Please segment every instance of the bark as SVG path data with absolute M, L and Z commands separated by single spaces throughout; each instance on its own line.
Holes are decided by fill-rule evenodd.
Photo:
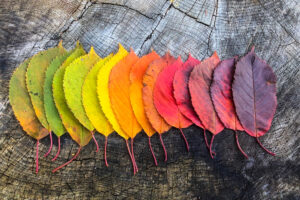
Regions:
M 300 160 L 299 156 L 300 148 L 299 126 L 300 100 L 300 51 L 300 1 L 284 0 L 176 0 L 170 1 L 158 0 L 150 1 L 124 0 L 120 1 L 112 0 L 95 1 L 55 0 L 51 1 L 35 0 L 3 0 L 0 5 L 0 175 L 0 196 L 5 199 L 149 199 L 300 199 Z M 216 50 L 223 60 L 236 55 L 243 55 L 254 45 L 257 54 L 271 65 L 278 78 L 277 87 L 278 107 L 270 131 L 260 139 L 266 147 L 277 154 L 275 158 L 262 150 L 253 138 L 244 133 L 239 134 L 240 144 L 250 159 L 245 159 L 236 146 L 234 132 L 227 129 L 215 137 L 214 150 L 216 154 L 215 159 L 211 159 L 205 145 L 202 134 L 203 130 L 194 126 L 183 130 L 190 144 L 190 153 L 186 152 L 185 145 L 178 130 L 174 128 L 162 135 L 168 152 L 168 162 L 164 163 L 164 153 L 157 134 L 151 139 L 154 151 L 158 160 L 158 167 L 155 166 L 148 145 L 148 138 L 143 132 L 135 138 L 135 157 L 140 171 L 134 176 L 124 140 L 115 134 L 109 137 L 107 151 L 109 167 L 104 166 L 104 136 L 95 134 L 102 150 L 96 154 L 93 142 L 84 147 L 77 160 L 57 173 L 52 174 L 51 170 L 70 159 L 78 147 L 68 135 L 62 138 L 61 156 L 54 162 L 50 162 L 57 152 L 57 139 L 54 137 L 54 147 L 48 159 L 40 158 L 40 171 L 37 176 L 34 172 L 35 141 L 24 133 L 14 116 L 8 98 L 8 85 L 11 74 L 22 61 L 40 51 L 56 45 L 61 38 L 67 49 L 74 47 L 76 40 L 80 40 L 87 51 L 92 44 L 99 56 L 105 56 L 116 50 L 120 41 L 128 50 L 130 46 L 140 55 L 148 53 L 152 48 L 162 55 L 168 50 L 175 56 L 181 55 L 183 59 L 187 59 L 188 53 L 201 60 L 209 56 Z M 40 142 L 40 156 L 47 152 L 50 140 L 46 138 Z

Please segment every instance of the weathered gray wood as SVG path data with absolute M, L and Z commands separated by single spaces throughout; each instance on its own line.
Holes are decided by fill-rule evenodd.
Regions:
M 147 199 L 300 199 L 300 193 L 300 139 L 299 135 L 300 91 L 300 51 L 300 2 L 296 0 L 247 0 L 243 1 L 233 0 L 180 0 L 166 1 L 162 0 L 144 1 L 139 0 L 67 1 L 55 0 L 51 1 L 33 0 L 2 0 L 0 6 L 0 176 L 0 197 L 6 199 L 122 199 L 126 198 Z M 189 52 L 201 60 L 211 55 L 213 51 L 217 51 L 222 59 L 237 55 L 243 55 L 254 45 L 259 56 L 268 61 L 274 70 L 278 78 L 277 88 L 278 106 L 271 130 L 261 140 L 266 147 L 277 153 L 277 157 L 272 157 L 259 148 L 255 141 L 244 133 L 240 133 L 240 143 L 249 156 L 249 160 L 245 160 L 236 148 L 232 131 L 226 130 L 216 137 L 214 150 L 218 153 L 214 160 L 210 159 L 204 144 L 201 129 L 193 126 L 184 130 L 191 147 L 191 152 L 187 154 L 178 130 L 174 129 L 163 135 L 168 152 L 168 163 L 163 163 L 163 152 L 156 134 L 152 141 L 159 163 L 158 167 L 154 166 L 147 144 L 147 137 L 140 133 L 135 140 L 135 149 L 139 172 L 136 176 L 132 176 L 132 170 L 124 141 L 114 133 L 109 139 L 108 156 L 110 167 L 106 169 L 103 159 L 103 150 L 99 153 L 94 153 L 95 147 L 92 142 L 84 148 L 77 160 L 56 174 L 50 173 L 53 168 L 67 161 L 78 148 L 68 136 L 64 137 L 61 155 L 55 163 L 49 159 L 40 158 L 40 171 L 38 175 L 34 175 L 34 162 L 35 142 L 24 133 L 13 115 L 8 98 L 8 83 L 13 70 L 25 59 L 44 49 L 56 45 L 61 38 L 64 42 L 64 46 L 71 49 L 79 39 L 86 49 L 93 45 L 100 56 L 104 56 L 117 49 L 118 41 L 127 48 L 132 47 L 140 55 L 147 53 L 152 48 L 162 55 L 168 50 L 175 56 L 181 55 L 185 60 Z M 41 143 L 40 156 L 48 150 L 49 139 L 44 139 Z M 101 135 L 96 135 L 102 149 L 105 141 Z M 55 145 L 50 157 L 55 155 L 57 148 Z

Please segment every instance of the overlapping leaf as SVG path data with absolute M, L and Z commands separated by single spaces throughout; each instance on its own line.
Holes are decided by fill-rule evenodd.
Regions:
M 101 108 L 97 94 L 97 76 L 99 71 L 105 64 L 107 62 L 111 59 L 112 55 L 112 54 L 106 57 L 107 58 L 102 59 L 95 64 L 89 72 L 86 77 L 84 83 L 82 87 L 82 102 L 86 112 L 87 116 L 92 124 L 98 132 L 106 136 L 107 137 L 110 133 L 114 132 L 111 125 L 108 121 L 103 112 Z
M 62 46 L 62 41 L 58 46 L 41 52 L 32 57 L 28 66 L 26 74 L 26 84 L 30 95 L 31 101 L 37 117 L 43 126 L 49 130 L 50 132 L 50 128 L 46 118 L 46 116 L 44 108 L 44 99 L 43 88 L 45 77 L 45 73 L 49 65 L 53 59 L 57 56 L 65 53 L 66 51 Z
M 111 106 L 122 130 L 131 138 L 133 138 L 141 131 L 141 127 L 137 121 L 134 115 L 130 101 L 130 94 L 129 89 L 130 85 L 130 81 L 129 77 L 131 68 L 138 60 L 138 57 L 131 49 L 130 53 L 115 66 L 112 68 L 109 79 L 109 86 L 108 84 Z
M 125 139 L 128 139 L 129 136 L 122 130 L 118 122 L 112 109 L 109 94 L 108 83 L 109 85 L 109 76 L 112 68 L 129 53 L 124 49 L 123 45 L 119 45 L 119 51 L 107 62 L 100 69 L 97 78 L 97 92 L 101 107 L 106 117 L 111 124 L 113 128 L 119 135 Z
M 204 128 L 202 123 L 194 110 L 193 106 L 192 105 L 190 94 L 188 87 L 188 83 L 191 71 L 193 70 L 196 65 L 201 63 L 200 61 L 194 58 L 190 55 L 189 56 L 187 60 L 176 72 L 174 76 L 173 86 L 174 90 L 174 97 L 176 101 L 176 103 L 181 113 L 199 127 Z
M 63 82 L 64 92 L 67 104 L 75 116 L 80 122 L 86 128 L 91 131 L 94 131 L 94 127 L 88 118 L 85 112 L 82 102 L 82 87 L 85 77 L 88 73 L 91 67 L 99 61 L 100 57 L 96 53 L 92 46 L 89 54 L 83 56 L 76 60 L 66 67 Z
M 144 109 L 143 98 L 142 100 L 143 92 L 142 94 L 143 88 L 143 77 L 150 63 L 155 60 L 160 58 L 158 54 L 154 51 L 152 51 L 152 52 L 144 56 L 137 61 L 132 67 L 130 74 L 130 79 L 131 83 L 130 88 L 130 99 L 133 111 L 137 120 L 144 130 L 146 134 L 150 137 L 155 133 L 155 131 L 152 126 L 149 122 Z
M 153 61 L 149 66 L 144 75 L 143 80 L 143 99 L 144 107 L 146 115 L 150 122 L 153 128 L 159 133 L 163 133 L 167 131 L 171 128 L 171 126 L 165 122 L 165 121 L 160 115 L 156 109 L 154 104 L 153 97 L 153 92 L 155 84 L 155 83 L 160 72 L 168 65 L 174 62 L 175 60 L 168 52 L 166 55 L 159 59 Z
M 253 47 L 251 51 L 237 63 L 235 72 L 234 77 L 234 81 L 232 87 L 233 92 L 234 104 L 236 108 L 236 112 L 241 123 L 246 132 L 251 136 L 257 138 L 258 143 L 262 146 L 258 139 L 258 137 L 262 136 L 270 129 L 272 120 L 274 116 L 277 104 L 276 91 L 276 77 L 270 66 L 264 61 L 259 58 L 255 53 Z M 270 154 L 275 155 L 271 152 L 267 150 Z
M 64 94 L 63 85 L 63 79 L 66 67 L 81 56 L 85 55 L 85 52 L 81 45 L 78 45 L 75 50 L 64 62 L 56 72 L 53 79 L 53 95 L 55 104 L 58 110 L 60 116 L 62 120 L 64 126 L 74 141 L 78 143 L 81 146 L 85 146 L 91 140 L 92 136 L 90 132 L 82 125 L 80 123 L 74 116 L 73 114 L 67 105 Z

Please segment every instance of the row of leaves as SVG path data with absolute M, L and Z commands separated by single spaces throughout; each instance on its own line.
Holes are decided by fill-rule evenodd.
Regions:
M 39 141 L 49 134 L 51 141 L 50 149 L 45 155 L 49 154 L 52 148 L 52 131 L 58 138 L 58 151 L 53 161 L 57 158 L 60 152 L 60 137 L 68 131 L 74 141 L 79 144 L 79 148 L 73 159 L 53 170 L 54 172 L 72 162 L 78 155 L 81 149 L 93 138 L 98 150 L 98 145 L 93 133 L 97 131 L 105 136 L 105 162 L 108 167 L 106 155 L 107 138 L 114 130 L 125 140 L 133 166 L 134 174 L 138 171 L 133 149 L 133 142 L 136 135 L 143 129 L 149 138 L 149 146 L 156 166 L 157 160 L 152 150 L 150 137 L 157 132 L 165 152 L 165 162 L 167 158 L 167 153 L 161 135 L 173 126 L 179 129 L 185 141 L 187 150 L 189 146 L 182 129 L 194 124 L 204 129 L 205 142 L 212 158 L 216 155 L 212 150 L 213 138 L 225 128 L 235 130 L 238 149 L 247 157 L 239 145 L 237 131 L 243 131 L 256 138 L 259 144 L 270 154 L 275 155 L 263 147 L 258 139 L 269 130 L 276 108 L 276 78 L 271 68 L 254 53 L 254 48 L 245 56 L 240 59 L 236 57 L 221 61 L 216 52 L 210 57 L 201 62 L 190 55 L 184 63 L 179 56 L 177 60 L 167 52 L 162 58 L 154 51 L 140 58 L 136 55 L 132 49 L 128 52 L 120 45 L 117 53 L 111 54 L 104 58 L 100 58 L 93 49 L 87 54 L 79 43 L 72 51 L 64 50 L 61 41 L 58 46 L 41 52 L 26 60 L 16 69 L 11 78 L 9 92 L 10 101 L 15 115 L 26 133 L 37 140 L 36 161 L 36 174 L 38 170 L 38 151 Z M 209 145 L 206 136 L 206 129 L 213 134 Z M 127 140 L 131 138 L 131 150 Z

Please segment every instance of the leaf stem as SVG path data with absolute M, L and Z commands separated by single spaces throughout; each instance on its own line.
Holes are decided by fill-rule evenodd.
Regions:
M 164 151 L 165 159 L 164 161 L 166 162 L 167 160 L 167 153 L 162 137 L 160 133 L 159 135 L 161 143 L 162 146 Z
M 276 154 L 270 151 L 264 147 L 258 138 L 257 136 L 256 139 L 261 148 L 263 149 L 268 153 L 273 156 L 277 155 Z
M 50 153 L 52 149 L 53 143 L 52 135 L 52 131 L 49 132 L 50 140 L 50 146 L 47 153 L 43 156 L 46 157 L 50 154 Z
M 105 140 L 105 148 L 104 153 L 105 163 L 107 167 L 109 166 L 107 160 L 107 145 L 108 139 L 106 135 Z
M 136 170 L 136 172 L 138 172 L 138 168 L 136 162 L 133 149 L 133 143 L 134 139 L 132 137 L 131 142 L 131 150 L 132 156 Z
M 189 152 L 189 144 L 181 128 L 179 128 L 182 136 L 185 142 L 187 151 Z
M 53 170 L 52 169 L 52 173 L 54 173 L 60 169 L 71 163 L 75 158 L 76 160 L 76 158 L 79 154 L 82 148 L 81 145 L 77 152 L 72 158 L 73 159 L 71 159 L 67 162 Z
M 128 142 L 128 140 L 125 140 L 126 142 L 127 149 L 131 159 L 133 167 L 134 172 L 134 176 L 136 174 L 136 170 L 134 162 L 131 154 Z
M 248 157 L 246 153 L 244 152 L 239 143 L 238 137 L 238 133 L 236 129 L 235 131 L 235 135 L 236 141 L 237 146 L 240 151 L 245 157 L 247 160 L 248 158 Z
M 149 147 L 151 152 L 156 166 L 158 165 L 157 162 L 155 155 L 152 148 L 151 141 L 150 137 L 148 137 Z
M 211 139 L 210 148 L 210 155 L 212 159 L 213 159 L 215 155 L 213 155 L 212 151 L 213 153 L 212 148 L 212 146 L 215 135 L 213 135 Z
M 58 137 L 58 149 L 57 153 L 53 159 L 51 160 L 54 161 L 55 161 L 59 155 L 60 153 L 60 147 L 61 149 L 60 141 L 60 137 Z
M 100 151 L 99 150 L 99 146 L 97 141 L 94 135 L 94 132 L 92 132 L 92 137 L 96 146 L 96 152 Z

